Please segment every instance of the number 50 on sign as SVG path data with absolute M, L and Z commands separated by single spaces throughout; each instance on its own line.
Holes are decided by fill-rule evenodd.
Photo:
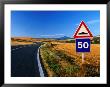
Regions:
M 79 52 L 90 52 L 90 39 L 76 39 L 76 51 Z

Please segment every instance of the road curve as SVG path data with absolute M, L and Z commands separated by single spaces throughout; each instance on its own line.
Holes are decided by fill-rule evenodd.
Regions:
M 36 56 L 39 46 L 40 48 L 41 43 L 38 43 L 30 45 L 18 46 L 12 46 L 11 49 L 11 77 L 40 77 L 40 75 L 37 59 L 37 54 Z

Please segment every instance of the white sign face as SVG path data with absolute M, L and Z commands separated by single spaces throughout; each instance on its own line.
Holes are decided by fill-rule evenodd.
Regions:
M 89 33 L 84 25 L 82 23 L 82 25 L 79 31 L 76 36 L 90 36 Z

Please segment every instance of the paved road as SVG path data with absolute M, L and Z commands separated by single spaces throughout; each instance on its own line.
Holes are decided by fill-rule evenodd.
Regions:
M 42 43 L 38 43 L 31 45 L 17 46 L 12 46 L 11 49 L 11 76 L 14 77 L 39 77 L 40 76 L 38 64 L 37 59 L 37 53 L 38 49 L 41 44 Z

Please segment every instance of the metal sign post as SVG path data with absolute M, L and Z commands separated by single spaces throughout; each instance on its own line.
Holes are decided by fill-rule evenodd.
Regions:
M 84 53 L 82 53 L 82 64 L 84 64 Z

